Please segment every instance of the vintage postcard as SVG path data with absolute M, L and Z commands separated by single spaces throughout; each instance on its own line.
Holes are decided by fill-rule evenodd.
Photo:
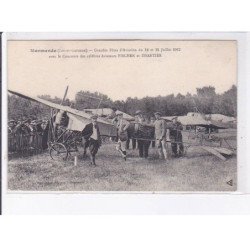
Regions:
M 238 86 L 237 71 L 238 65 L 237 56 L 238 40 L 194 39 L 102 39 L 54 40 L 50 39 L 14 40 L 6 41 L 7 59 L 7 89 L 8 93 L 7 122 L 8 137 L 7 188 L 8 192 L 22 191 L 105 192 L 231 192 L 237 191 L 237 91 Z

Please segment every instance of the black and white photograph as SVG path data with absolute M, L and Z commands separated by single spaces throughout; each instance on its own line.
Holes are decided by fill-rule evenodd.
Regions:
M 8 192 L 24 191 L 33 192 L 67 191 L 76 192 L 233 192 L 237 190 L 237 40 L 178 40 L 95 39 L 91 40 L 7 40 L 7 127 L 8 139 L 7 188 Z
M 250 208 L 250 135 L 249 131 L 250 123 L 250 54 L 249 9 L 245 1 L 150 1 L 81 0 L 69 1 L 31 1 L 2 1 L 1 5 L 0 26 L 1 144 L 0 187 L 0 220 L 1 250 L 18 249 L 120 249 L 205 249 L 249 249 L 248 231 Z

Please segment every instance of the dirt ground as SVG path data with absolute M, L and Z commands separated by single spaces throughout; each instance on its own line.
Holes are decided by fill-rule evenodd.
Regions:
M 230 157 L 227 161 L 223 161 L 197 147 L 190 147 L 186 156 L 181 158 L 173 158 L 166 162 L 159 159 L 157 154 L 156 149 L 150 148 L 150 156 L 147 160 L 138 158 L 138 150 L 128 150 L 128 158 L 126 162 L 122 159 L 119 153 L 115 149 L 115 144 L 104 144 L 99 151 L 96 160 L 97 166 L 90 166 L 90 158 L 84 159 L 79 156 L 78 165 L 74 167 L 74 155 L 65 162 L 61 161 L 55 161 L 51 159 L 48 152 L 35 156 L 11 159 L 8 164 L 8 189 L 12 191 L 14 190 L 31 191 L 235 191 L 237 187 L 237 161 L 236 156 Z M 233 179 L 233 185 L 231 186 L 226 183 Z

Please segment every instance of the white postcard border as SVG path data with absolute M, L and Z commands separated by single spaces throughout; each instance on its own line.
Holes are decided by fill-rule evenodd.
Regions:
M 242 214 L 249 213 L 250 207 L 250 181 L 249 157 L 247 154 L 250 145 L 248 129 L 250 113 L 247 107 L 250 107 L 249 88 L 247 83 L 249 79 L 250 66 L 248 61 L 250 54 L 249 34 L 242 32 L 232 32 L 226 33 L 216 32 L 196 33 L 198 32 L 174 33 L 157 32 L 151 33 L 140 32 L 132 33 L 121 33 L 4 33 L 2 40 L 2 75 L 3 79 L 2 88 L 2 206 L 3 214 L 219 214 Z M 7 54 L 6 45 L 8 40 L 97 40 L 124 40 L 122 39 L 150 40 L 237 40 L 238 44 L 238 153 L 237 157 L 238 165 L 238 188 L 237 192 L 231 193 L 210 193 L 168 192 L 155 193 L 149 192 L 101 192 L 84 192 L 80 193 L 64 192 L 8 192 L 7 189 L 7 122 L 7 70 L 6 63 Z

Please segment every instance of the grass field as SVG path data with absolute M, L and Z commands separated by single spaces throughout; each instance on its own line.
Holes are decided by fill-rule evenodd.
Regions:
M 36 191 L 235 191 L 237 186 L 237 161 L 235 155 L 224 162 L 212 155 L 196 147 L 191 147 L 185 157 L 170 159 L 168 162 L 158 159 L 156 149 L 150 149 L 150 157 L 146 159 L 137 158 L 138 152 L 129 149 L 127 162 L 124 161 L 116 150 L 114 144 L 104 144 L 98 152 L 96 159 L 97 166 L 91 166 L 89 158 L 85 159 L 79 158 L 77 166 L 74 166 L 74 156 L 65 162 L 57 162 L 52 160 L 47 152 L 39 155 L 23 158 L 17 158 L 9 160 L 8 167 L 8 190 Z M 233 181 L 233 186 L 228 185 L 227 182 L 232 179 Z

